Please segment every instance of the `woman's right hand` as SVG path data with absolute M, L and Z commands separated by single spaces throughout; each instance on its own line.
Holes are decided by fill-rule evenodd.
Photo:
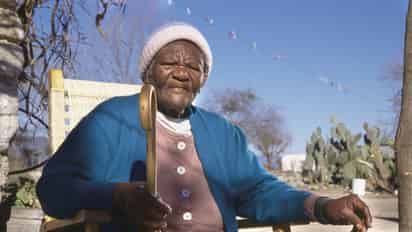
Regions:
M 130 183 L 117 183 L 114 188 L 113 195 L 112 215 L 115 221 L 121 224 L 147 231 L 161 231 L 167 227 L 167 218 L 172 212 L 171 207 L 159 197 L 154 196 L 146 191 L 144 182 L 132 182 Z

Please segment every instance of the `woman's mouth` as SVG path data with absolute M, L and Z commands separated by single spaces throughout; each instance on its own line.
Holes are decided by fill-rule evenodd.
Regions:
M 189 91 L 185 88 L 181 87 L 174 87 L 170 88 L 171 91 L 177 93 L 186 93 Z

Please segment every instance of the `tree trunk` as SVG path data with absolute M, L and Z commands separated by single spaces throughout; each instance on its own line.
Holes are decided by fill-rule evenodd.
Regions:
M 396 148 L 397 156 L 396 154 L 399 182 L 400 180 L 399 197 L 399 215 L 400 219 L 399 230 L 401 232 L 412 232 L 412 138 L 412 62 L 412 0 L 410 0 L 409 3 L 406 25 L 404 52 L 404 71 L 402 93 L 402 99 L 399 126 L 397 130 L 396 141 Z
M 7 180 L 8 164 L 7 152 L 10 142 L 18 127 L 18 120 L 17 116 L 18 108 L 17 83 L 18 76 L 22 74 L 24 61 L 23 50 L 20 44 L 24 36 L 20 19 L 16 13 L 16 0 L 1 0 L 0 3 L 0 156 L 0 187 L 4 186 Z

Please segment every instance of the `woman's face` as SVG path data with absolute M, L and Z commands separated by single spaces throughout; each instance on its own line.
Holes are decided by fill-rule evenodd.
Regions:
M 169 116 L 178 118 L 184 114 L 187 107 L 191 105 L 201 86 L 201 83 L 204 78 L 204 56 L 200 49 L 194 44 L 185 40 L 179 40 L 170 43 L 158 51 L 153 61 L 154 63 L 151 71 L 145 81 L 154 85 L 157 91 L 158 107 L 160 111 Z

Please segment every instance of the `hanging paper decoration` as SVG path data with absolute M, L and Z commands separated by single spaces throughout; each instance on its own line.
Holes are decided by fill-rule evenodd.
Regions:
M 347 91 L 349 90 L 340 83 L 337 84 L 337 90 L 340 92 L 345 93 L 349 92 Z
M 341 83 L 337 83 L 337 89 L 339 92 L 343 92 L 344 90 L 343 85 L 342 87 Z
M 254 42 L 252 44 L 252 49 L 255 50 L 257 49 L 257 44 L 258 43 Z
M 341 83 L 330 79 L 328 77 L 322 76 L 318 78 L 321 82 L 333 88 L 339 92 L 345 93 L 348 92 L 348 89 L 344 87 Z M 233 31 L 228 32 L 228 38 L 231 40 L 237 40 L 238 38 L 237 32 L 235 30 L 231 30 Z M 278 61 L 285 59 L 287 56 L 279 54 L 274 54 L 272 57 L 273 60 Z M 210 25 L 214 25 L 215 21 L 214 20 L 211 16 L 208 16 L 204 18 L 205 22 Z M 257 42 L 253 41 L 250 46 L 253 51 L 257 51 Z M 127 0 L 113 0 L 116 4 L 120 5 L 124 4 Z M 190 8 L 186 6 L 185 10 L 187 15 L 191 16 L 192 12 Z M 174 4 L 174 0 L 167 0 L 168 6 L 172 6 Z
M 320 77 L 319 80 L 324 83 L 327 84 L 329 83 L 329 79 L 326 77 Z
M 214 23 L 214 19 L 210 17 L 206 17 L 206 19 L 205 19 L 208 24 L 213 25 Z
M 319 80 L 325 84 L 326 84 L 331 87 L 335 89 L 339 92 L 345 93 L 348 92 L 347 88 L 344 87 L 341 83 L 337 81 L 331 80 L 329 78 L 325 77 L 320 77 Z
M 235 31 L 233 31 L 233 30 L 228 33 L 229 38 L 233 40 L 237 39 L 237 35 Z
M 276 54 L 273 56 L 273 60 L 277 60 L 276 61 L 286 58 L 286 56 Z
M 335 81 L 332 80 L 327 77 L 320 77 L 319 80 L 325 84 L 327 84 L 329 86 L 334 87 L 335 85 Z

